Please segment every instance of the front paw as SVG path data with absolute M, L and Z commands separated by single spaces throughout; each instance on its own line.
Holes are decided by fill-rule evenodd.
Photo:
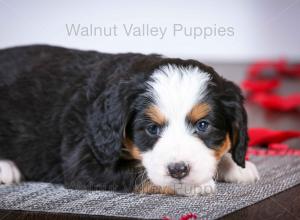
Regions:
M 240 167 L 236 165 L 235 166 L 231 166 L 228 170 L 222 170 L 218 179 L 226 182 L 236 183 L 240 183 L 244 184 L 249 183 L 253 183 L 259 180 L 259 174 L 256 167 L 252 162 L 248 161 L 246 161 L 245 166 L 245 168 Z
M 11 184 L 15 183 L 19 183 L 21 179 L 21 174 L 15 163 L 9 160 L 0 160 L 0 184 L 10 185 Z
M 176 184 L 174 187 L 175 191 L 177 195 L 189 196 L 208 195 L 214 193 L 216 190 L 216 185 L 214 181 L 212 180 L 200 185 L 194 185 L 180 184 Z

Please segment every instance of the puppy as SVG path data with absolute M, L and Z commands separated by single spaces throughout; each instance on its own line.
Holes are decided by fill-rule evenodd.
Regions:
M 4 184 L 18 183 L 22 179 L 29 181 L 39 181 L 64 184 L 66 188 L 108 190 L 128 192 L 155 193 L 186 195 L 208 194 L 215 191 L 215 181 L 221 181 L 241 183 L 252 183 L 259 178 L 255 165 L 245 160 L 248 139 L 247 132 L 247 118 L 240 89 L 234 84 L 219 76 L 212 68 L 194 60 L 171 59 L 156 55 L 146 55 L 130 53 L 124 54 L 109 54 L 90 51 L 82 51 L 42 45 L 34 45 L 0 50 L 0 182 Z

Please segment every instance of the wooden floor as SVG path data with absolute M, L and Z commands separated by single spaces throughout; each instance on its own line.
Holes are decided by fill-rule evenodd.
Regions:
M 260 202 L 242 209 L 226 216 L 221 219 L 227 220 L 236 219 L 245 219 L 255 220 L 260 219 L 269 220 L 267 219 L 274 220 L 280 219 L 287 220 L 295 220 L 300 219 L 300 185 L 299 185 L 278 194 Z
M 300 219 L 300 185 L 299 185 L 266 199 L 251 206 L 241 209 L 222 218 L 223 219 L 271 219 L 269 220 L 284 219 L 290 220 L 295 219 Z M 264 127 L 274 129 L 296 129 L 300 130 L 300 112 L 288 113 L 284 113 L 272 112 L 264 110 L 259 107 L 249 103 L 246 103 L 249 120 L 249 127 Z M 65 219 L 70 220 L 87 219 L 108 219 L 107 217 L 99 216 L 78 215 L 70 214 L 63 214 L 43 213 L 19 211 L 10 211 L 0 210 L 0 220 L 7 219 Z M 233 65 L 231 64 L 211 64 L 224 77 L 234 81 L 239 84 L 244 77 L 247 66 L 246 64 Z M 283 86 L 280 90 L 280 94 L 288 94 L 296 91 L 300 92 L 300 80 L 285 80 Z M 293 140 L 288 142 L 291 147 L 300 148 L 300 141 L 299 140 Z M 113 219 L 121 219 L 119 218 L 110 218 Z

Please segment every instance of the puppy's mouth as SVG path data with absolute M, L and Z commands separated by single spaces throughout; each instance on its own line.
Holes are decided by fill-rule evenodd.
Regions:
M 199 181 L 197 179 L 197 181 L 190 179 L 186 178 L 188 179 L 179 179 L 181 180 L 173 179 L 171 181 L 171 185 L 174 184 L 192 185 L 199 185 L 199 186 L 207 183 L 208 182 L 212 181 L 213 180 L 214 182 L 214 178 L 210 177 L 208 177 L 204 179 Z
M 195 174 L 191 173 L 182 178 L 175 178 L 167 172 L 165 175 L 165 178 L 168 178 L 170 181 L 170 185 L 178 184 L 189 185 L 199 185 L 199 186 L 207 183 L 211 181 L 215 181 L 215 175 L 209 176 L 199 179 Z

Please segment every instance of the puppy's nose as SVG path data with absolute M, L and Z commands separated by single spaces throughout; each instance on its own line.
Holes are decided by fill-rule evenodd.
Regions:
M 168 165 L 168 169 L 170 176 L 177 179 L 181 179 L 188 175 L 189 171 L 189 167 L 186 163 L 182 162 L 179 162 L 175 163 L 171 163 Z

